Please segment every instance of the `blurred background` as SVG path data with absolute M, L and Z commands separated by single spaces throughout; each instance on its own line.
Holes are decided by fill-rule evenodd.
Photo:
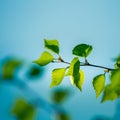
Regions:
M 104 103 L 100 103 L 102 94 L 97 100 L 92 85 L 92 81 L 93 77 L 99 74 L 104 72 L 103 70 L 90 67 L 80 67 L 85 73 L 85 81 L 83 85 L 83 89 L 81 93 L 77 88 L 71 86 L 69 79 L 66 77 L 60 86 L 51 89 L 49 86 L 51 81 L 51 70 L 57 67 L 65 66 L 63 64 L 53 64 L 53 63 L 42 68 L 33 64 L 32 61 L 38 58 L 44 49 L 44 38 L 51 39 L 55 39 L 59 40 L 60 46 L 60 53 L 64 60 L 69 62 L 73 59 L 72 50 L 77 44 L 84 43 L 89 44 L 93 46 L 93 50 L 91 54 L 88 58 L 88 61 L 91 63 L 101 65 L 112 68 L 114 67 L 114 62 L 112 59 L 116 57 L 120 54 L 120 46 L 119 48 L 120 40 L 120 0 L 114 0 L 72 0 L 0 0 L 0 120 L 32 120 L 32 118 L 35 120 L 81 120 L 120 120 L 120 100 L 112 101 L 108 101 Z M 25 112 L 21 113 L 21 111 L 29 111 L 26 118 L 23 117 Z

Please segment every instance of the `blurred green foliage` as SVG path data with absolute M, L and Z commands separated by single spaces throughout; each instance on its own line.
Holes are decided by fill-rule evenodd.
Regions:
M 26 75 L 28 78 L 28 80 L 31 80 L 32 78 L 41 77 L 43 75 L 44 69 L 35 65 L 34 65 L 30 66 L 30 67 L 27 72 Z
M 20 60 L 14 59 L 10 58 L 12 59 L 8 59 L 4 64 L 2 68 L 2 77 L 5 79 L 9 80 L 14 78 L 15 77 L 15 73 L 18 67 L 19 67 L 23 64 L 22 63 Z
M 59 88 L 53 91 L 51 96 L 54 103 L 60 104 L 64 102 L 69 96 L 70 94 L 70 90 L 61 88 Z
M 21 97 L 20 99 L 16 99 L 11 109 L 11 114 L 12 114 L 19 120 L 34 120 L 36 115 L 37 108 L 42 104 L 42 105 L 41 109 L 45 109 L 43 108 L 47 106 L 46 105 L 50 106 L 52 108 L 48 108 L 45 110 L 49 111 L 52 109 L 56 115 L 57 116 L 56 120 L 70 120 L 68 114 L 65 114 L 64 109 L 61 108 L 60 103 L 63 103 L 65 99 L 66 99 L 68 95 L 68 91 L 62 90 L 64 89 L 60 89 L 58 90 L 53 92 L 52 101 L 53 101 L 52 106 L 50 103 L 43 99 L 32 89 L 26 84 L 29 81 L 25 81 L 27 77 L 27 80 L 33 80 L 34 78 L 34 82 L 37 78 L 41 78 L 41 77 L 43 74 L 44 69 L 36 65 L 30 64 L 29 68 L 25 69 L 24 70 L 25 64 L 19 59 L 14 58 L 16 57 L 8 57 L 4 59 L 3 59 L 2 63 L 0 60 L 1 67 L 0 78 L 0 83 L 1 85 L 5 83 L 13 83 L 9 85 L 12 85 L 17 88 L 19 89 L 20 87 L 21 92 L 25 93 L 25 96 L 27 96 L 26 94 L 30 94 L 31 95 L 29 99 L 28 97 L 27 100 Z M 21 78 L 19 72 L 22 72 L 20 71 L 24 72 Z M 4 82 L 1 84 L 1 80 L 4 81 L 4 80 L 7 82 Z M 35 93 L 36 98 L 33 98 L 32 95 L 34 96 Z M 58 106 L 56 106 L 56 103 L 58 103 Z M 57 112 L 58 110 L 59 112 L 59 113 Z M 14 83 L 15 81 L 15 85 Z M 37 101 L 39 102 L 36 102 Z
M 11 110 L 12 114 L 14 114 L 18 119 L 19 120 L 34 120 L 35 114 L 35 107 L 31 105 L 31 104 L 27 102 L 23 99 L 18 99 L 13 106 L 12 111 Z

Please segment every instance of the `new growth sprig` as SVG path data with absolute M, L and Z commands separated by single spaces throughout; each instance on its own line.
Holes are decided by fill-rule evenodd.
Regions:
M 53 63 L 55 62 L 68 64 L 70 66 L 61 68 L 56 68 L 53 70 L 52 71 L 52 79 L 50 85 L 50 87 L 52 87 L 60 85 L 60 84 L 64 78 L 64 77 L 69 76 L 71 81 L 71 83 L 72 85 L 77 87 L 81 92 L 82 90 L 82 86 L 84 82 L 84 73 L 80 66 L 86 66 L 100 68 L 104 70 L 104 74 L 100 74 L 94 77 L 92 81 L 94 89 L 96 94 L 96 98 L 98 98 L 101 93 L 103 92 L 103 96 L 101 101 L 103 102 L 107 100 L 114 100 L 120 97 L 120 61 L 119 57 L 116 59 L 115 68 L 109 68 L 104 66 L 91 64 L 87 59 L 87 58 L 90 54 L 92 52 L 93 48 L 91 45 L 85 44 L 79 44 L 73 48 L 72 53 L 75 57 L 70 61 L 72 62 L 68 62 L 64 60 L 60 54 L 59 55 L 60 49 L 58 40 L 52 40 L 44 39 L 45 51 L 43 51 L 43 52 L 37 60 L 33 61 L 35 63 L 41 66 L 44 66 L 52 62 Z M 110 77 L 110 83 L 106 85 L 105 82 L 106 82 L 106 78 L 105 73 L 109 73 Z M 53 53 L 54 53 L 59 57 L 55 58 Z M 84 61 L 80 61 L 81 56 L 83 59 L 84 57 Z

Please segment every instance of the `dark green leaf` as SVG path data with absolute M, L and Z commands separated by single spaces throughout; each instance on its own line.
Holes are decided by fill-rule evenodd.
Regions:
M 57 120 L 70 120 L 70 118 L 68 114 L 64 113 L 59 113 L 58 116 Z
M 81 57 L 85 57 L 85 58 L 91 53 L 92 49 L 93 49 L 91 45 L 84 44 L 80 44 L 75 47 L 74 48 L 72 51 L 73 54 Z
M 78 68 L 80 68 L 80 62 L 78 58 L 79 57 L 75 57 L 72 61 L 68 70 L 67 76 L 68 75 L 70 75 L 70 79 L 73 86 L 74 85 L 80 89 L 81 91 L 82 89 L 82 85 L 84 81 L 84 75 L 83 71 L 82 71 Z
M 32 62 L 39 64 L 40 66 L 44 66 L 53 61 L 54 59 L 54 58 L 49 52 L 45 51 L 44 51 L 38 59 Z
M 69 91 L 65 89 L 58 89 L 54 91 L 52 95 L 52 98 L 55 103 L 61 103 L 68 97 L 69 93 Z
M 58 54 L 59 54 L 59 42 L 56 40 L 52 40 L 44 39 L 45 47 L 54 52 Z
M 118 98 L 119 96 L 120 98 L 120 69 L 118 69 L 111 72 L 111 83 L 105 87 L 104 96 L 103 94 L 102 102 L 106 101 L 107 100 L 114 100 Z
M 70 66 L 66 75 L 71 75 L 80 73 L 79 72 L 80 62 L 78 58 L 79 57 L 76 57 L 71 61 Z
M 52 80 L 50 86 L 51 87 L 58 86 L 62 81 L 65 75 L 66 68 L 56 68 L 58 69 L 54 69 L 52 72 Z
M 72 85 L 74 85 L 80 89 L 82 92 L 82 87 L 84 80 L 84 74 L 82 70 L 79 70 L 78 77 L 78 81 L 76 82 L 75 78 L 72 76 L 70 76 L 70 78 Z
M 114 66 L 116 69 L 120 68 L 120 61 L 117 61 Z
M 6 62 L 5 63 L 3 66 L 2 75 L 3 73 L 3 78 L 6 79 L 13 79 L 14 75 L 15 72 L 18 67 L 21 66 L 22 62 L 18 60 L 12 59 L 11 59 Z
M 41 77 L 43 74 L 44 69 L 41 67 L 36 65 L 32 65 L 34 66 L 31 66 L 27 72 L 27 74 L 26 74 L 30 81 L 32 78 Z
M 101 74 L 97 76 L 93 79 L 93 86 L 95 90 L 96 94 L 96 98 L 100 95 L 103 90 L 105 86 L 105 75 L 103 74 Z
M 12 110 L 12 114 L 14 114 L 18 119 L 19 120 L 34 120 L 35 114 L 35 108 L 24 100 L 22 99 L 21 99 L 17 100 L 17 101 L 13 107 Z

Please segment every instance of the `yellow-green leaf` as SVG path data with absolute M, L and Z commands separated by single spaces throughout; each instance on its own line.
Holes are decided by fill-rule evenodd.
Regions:
M 112 84 L 110 84 L 106 86 L 104 92 L 102 100 L 102 102 L 104 102 L 108 100 L 113 100 L 117 99 L 120 95 L 120 86 L 116 86 L 115 88 Z
M 62 81 L 65 75 L 66 68 L 56 68 L 58 69 L 54 69 L 52 72 L 52 80 L 50 86 L 51 87 L 58 86 Z
M 80 79 L 76 82 L 75 77 L 74 76 L 70 76 L 71 84 L 74 85 L 80 89 L 80 91 L 82 91 L 82 87 L 84 80 L 84 72 L 81 70 L 79 70 L 78 77 L 76 78 Z
M 80 73 L 79 72 L 80 62 L 78 58 L 79 57 L 77 57 L 73 58 L 73 60 L 71 62 L 70 66 L 66 75 L 71 75 Z
M 82 90 L 82 85 L 84 81 L 84 75 L 83 71 L 82 71 L 78 68 L 80 68 L 80 62 L 78 58 L 79 57 L 75 57 L 71 62 L 70 66 L 68 70 L 67 75 L 71 76 L 70 77 L 70 78 L 72 85 L 76 86 L 77 87 L 81 90 Z
M 49 52 L 45 51 L 44 51 L 38 59 L 32 62 L 39 64 L 41 66 L 42 66 L 46 65 L 54 60 L 54 58 Z
M 111 83 L 105 87 L 104 96 L 103 94 L 102 102 L 109 100 L 114 100 L 118 98 L 119 96 L 120 98 L 120 69 L 117 69 L 111 72 Z
M 97 76 L 93 79 L 93 86 L 95 90 L 96 94 L 96 98 L 100 95 L 104 88 L 105 84 L 105 75 L 103 74 L 101 74 Z
M 56 40 L 55 39 L 53 40 L 44 39 L 45 47 L 50 50 L 58 54 L 59 54 L 59 42 Z
M 73 54 L 81 57 L 85 57 L 85 58 L 91 53 L 92 49 L 93 49 L 91 45 L 84 44 L 80 44 L 76 46 L 75 46 L 73 50 L 72 51 Z
M 116 85 L 120 84 L 120 68 L 112 71 L 111 72 L 111 80 L 112 84 L 116 86 Z

